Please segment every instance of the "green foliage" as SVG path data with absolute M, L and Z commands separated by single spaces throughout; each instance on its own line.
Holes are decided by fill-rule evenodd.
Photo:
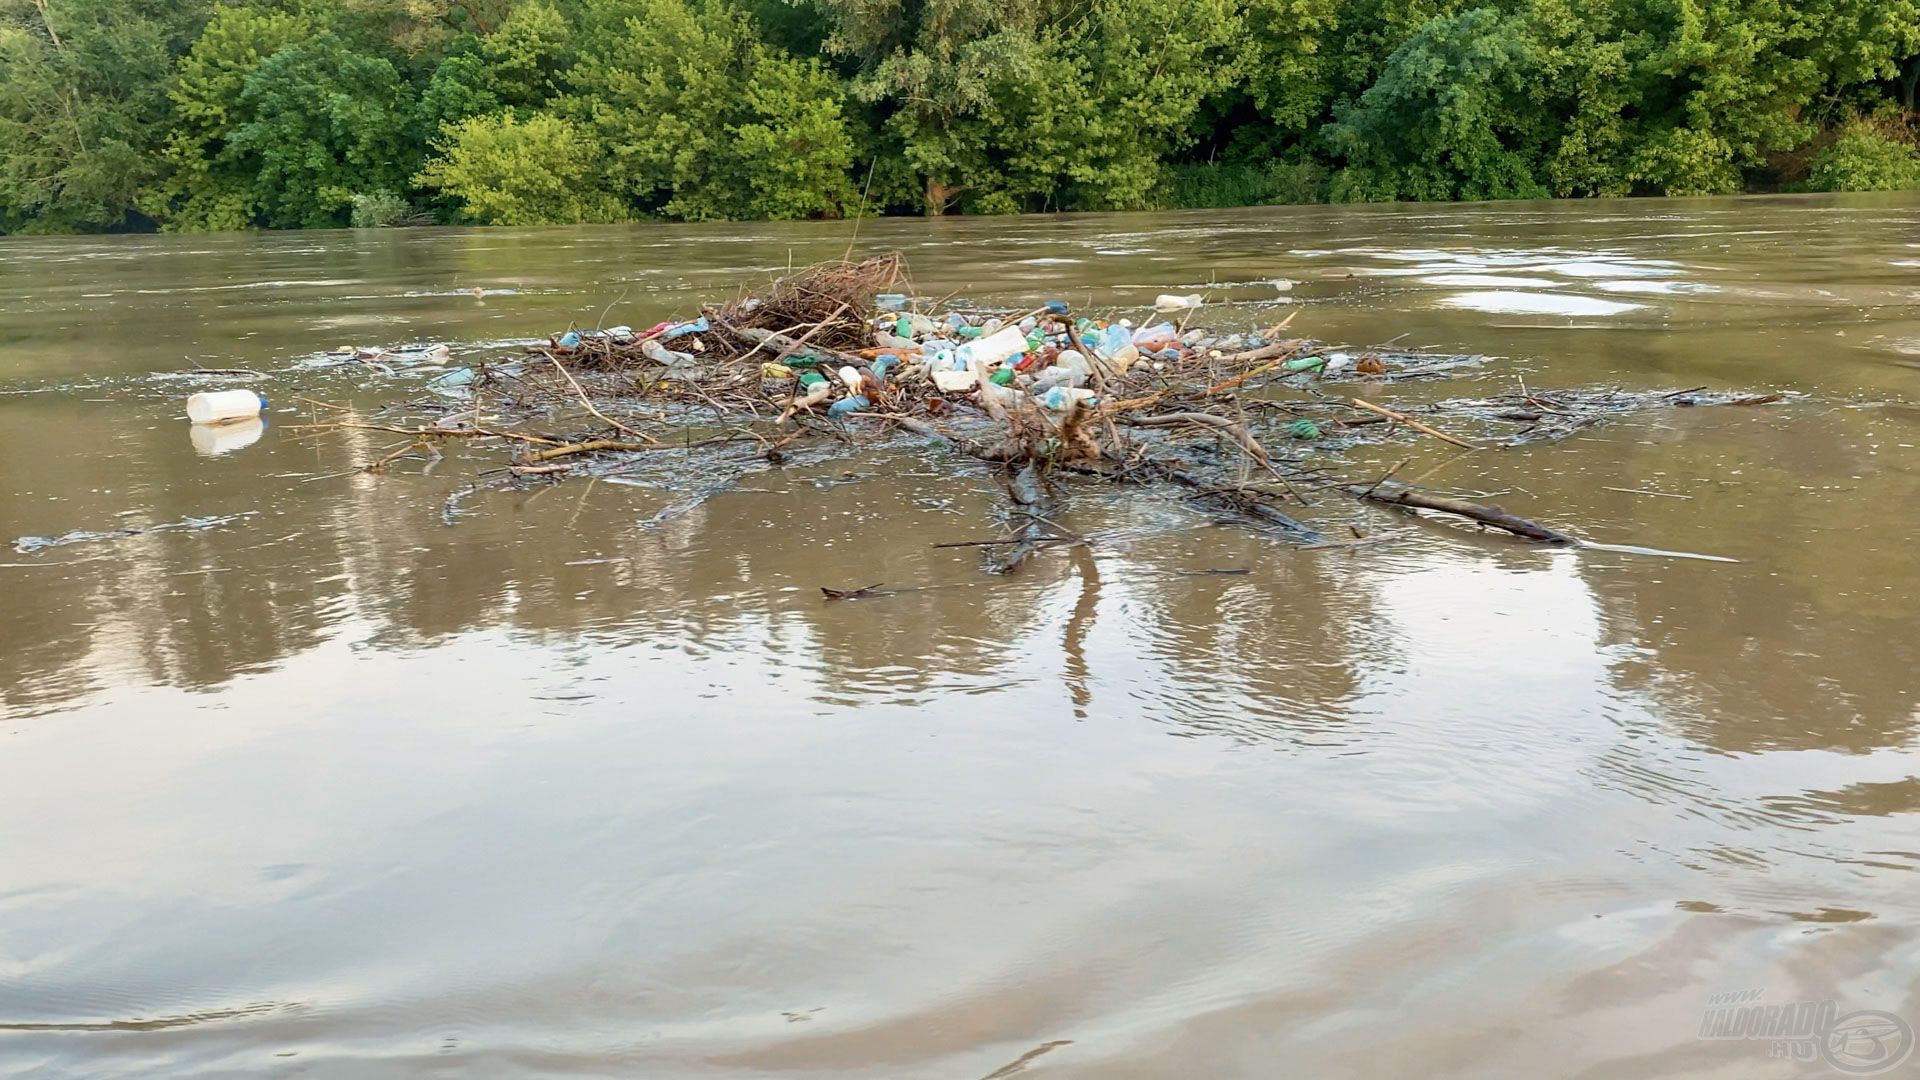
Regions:
M 372 228 L 391 227 L 413 223 L 419 218 L 407 199 L 392 191 L 382 190 L 370 193 L 356 194 L 352 199 L 350 221 L 353 228 Z
M 566 74 L 573 62 L 573 26 L 553 4 L 535 0 L 511 11 L 497 31 L 484 37 L 463 34 L 451 52 L 438 64 L 422 97 L 422 114 L 436 126 L 507 108 L 538 109 L 565 90 Z
M 607 176 L 615 191 L 642 211 L 692 220 L 836 215 L 855 197 L 850 178 L 854 141 L 846 122 L 840 82 L 816 60 L 797 60 L 758 41 L 746 13 L 720 0 L 698 6 L 682 0 L 588 0 L 588 27 L 571 81 L 583 90 L 571 100 L 571 113 L 591 125 L 609 153 Z
M 232 8 L 223 11 L 182 63 L 173 94 L 177 120 L 165 157 L 175 170 L 168 182 L 143 204 L 169 227 L 178 229 L 287 228 L 345 226 L 355 193 L 402 189 L 422 156 L 414 91 L 387 58 L 358 51 L 346 40 L 296 15 Z
M 1111 209 L 1144 206 L 1158 183 L 1163 162 L 1195 141 L 1192 123 L 1204 99 L 1232 85 L 1234 58 L 1226 48 L 1238 34 L 1241 19 L 1231 0 L 1097 0 L 1076 6 L 1038 0 L 1016 3 L 939 0 L 916 8 L 880 0 L 821 0 L 836 26 L 828 45 L 860 68 L 854 91 L 883 117 L 882 130 L 902 158 L 924 179 L 924 208 L 941 213 L 954 201 L 975 214 L 1040 208 Z
M 1722 193 L 1784 184 L 1834 190 L 1920 187 L 1913 116 L 1920 84 L 1920 0 L 0 0 L 0 232 L 339 226 L 415 219 L 422 204 L 453 220 L 504 222 L 835 217 L 852 212 L 996 213 L 1349 200 Z
M 1190 164 L 1169 166 L 1162 189 L 1157 193 L 1156 204 L 1165 208 L 1190 209 L 1295 204 L 1321 202 L 1328 198 L 1328 171 L 1316 162 L 1305 160 L 1289 162 L 1276 161 L 1263 165 L 1231 164 Z
M 415 178 L 422 187 L 442 192 L 458 205 L 460 219 L 482 224 L 509 225 L 562 224 L 619 221 L 624 215 L 619 201 L 597 187 L 603 156 L 602 148 L 585 126 L 545 113 L 533 113 L 522 122 L 510 111 L 487 117 L 472 117 L 449 126 L 444 135 L 440 154 Z
M 195 0 L 0 0 L 0 233 L 26 230 L 46 232 L 96 231 L 127 226 L 140 188 L 157 173 L 156 152 L 165 138 L 168 107 L 165 87 L 172 62 L 197 32 L 206 7 Z
M 1891 136 L 1869 123 L 1857 122 L 1847 126 L 1838 137 L 1813 159 L 1806 188 L 1819 191 L 1864 191 L 1920 189 L 1920 153 L 1911 143 Z
M 1545 189 L 1535 178 L 1538 115 L 1531 106 L 1532 42 L 1520 20 L 1483 8 L 1432 20 L 1391 55 L 1378 80 L 1326 130 L 1327 143 L 1349 163 L 1333 179 L 1331 194 L 1336 201 L 1376 201 L 1398 199 L 1483 199 L 1545 196 Z

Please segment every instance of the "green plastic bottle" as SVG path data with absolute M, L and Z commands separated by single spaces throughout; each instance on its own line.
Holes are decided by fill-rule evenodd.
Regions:
M 1003 366 L 992 373 L 989 378 L 992 383 L 999 386 L 1007 386 L 1014 382 L 1015 372 L 1011 366 Z

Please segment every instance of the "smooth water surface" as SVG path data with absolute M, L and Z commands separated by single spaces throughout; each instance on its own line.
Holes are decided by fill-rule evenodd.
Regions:
M 1294 209 L 1146 215 L 819 224 L 0 240 L 0 1073 L 37 1076 L 1256 1077 L 1771 1077 L 1835 1075 L 1754 1042 L 1699 1039 L 1710 995 L 1755 990 L 1764 1004 L 1828 1000 L 1920 1021 L 1920 624 L 1915 619 L 1920 448 L 1920 200 L 1903 196 Z M 1376 395 L 1481 395 L 1526 385 L 1791 391 L 1776 407 L 1676 410 L 1590 428 L 1564 444 L 1450 457 L 1435 442 L 1341 463 L 1362 478 L 1415 454 L 1406 470 L 1603 542 L 1723 556 L 1727 563 L 1560 549 L 1338 506 L 1324 514 L 1405 533 L 1398 543 L 1303 553 L 1153 493 L 1078 487 L 1064 523 L 1096 540 L 989 578 L 976 550 L 929 546 L 995 533 L 1000 495 L 988 471 L 932 445 L 764 470 L 705 502 L 696 472 L 651 485 L 577 481 L 454 500 L 496 452 L 354 473 L 395 444 L 381 432 L 302 433 L 321 400 L 372 412 L 420 392 L 433 373 L 331 364 L 334 346 L 446 342 L 465 360 L 576 324 L 647 324 L 790 266 L 847 252 L 903 249 L 922 294 L 1140 307 L 1158 292 L 1208 289 L 1225 330 L 1277 323 L 1323 338 L 1491 353 L 1460 378 Z M 181 400 L 207 386 L 255 385 L 275 400 L 262 438 L 230 449 L 191 438 Z M 817 590 L 878 582 L 913 591 L 831 604 Z M 264 378 L 193 375 L 194 367 L 259 369 Z M 133 534 L 41 547 L 76 530 Z

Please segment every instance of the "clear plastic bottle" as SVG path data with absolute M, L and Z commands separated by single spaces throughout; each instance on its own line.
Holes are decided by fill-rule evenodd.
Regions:
M 1041 395 L 1039 399 L 1044 406 L 1053 411 L 1066 411 L 1072 407 L 1074 403 L 1097 404 L 1098 399 L 1094 391 L 1077 387 L 1055 386 Z

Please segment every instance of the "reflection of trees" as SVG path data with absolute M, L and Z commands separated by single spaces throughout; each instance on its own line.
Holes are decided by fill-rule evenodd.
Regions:
M 1695 551 L 1740 552 L 1748 561 L 1739 569 L 1696 563 L 1669 563 L 1587 575 L 1619 642 L 1635 644 L 1642 657 L 1618 665 L 1620 683 L 1650 692 L 1685 735 L 1720 750 L 1825 748 L 1857 752 L 1907 744 L 1914 732 L 1920 658 L 1906 582 L 1911 576 L 1912 551 L 1904 540 L 1920 477 L 1883 468 L 1854 448 L 1865 442 L 1858 413 L 1836 411 L 1769 422 L 1751 414 L 1692 414 L 1634 427 L 1633 438 L 1612 440 L 1627 477 L 1704 477 L 1735 482 L 1688 485 L 1698 499 L 1678 505 L 1597 491 L 1592 497 L 1600 518 L 1658 520 Z M 1855 490 L 1827 493 L 1827 485 Z

